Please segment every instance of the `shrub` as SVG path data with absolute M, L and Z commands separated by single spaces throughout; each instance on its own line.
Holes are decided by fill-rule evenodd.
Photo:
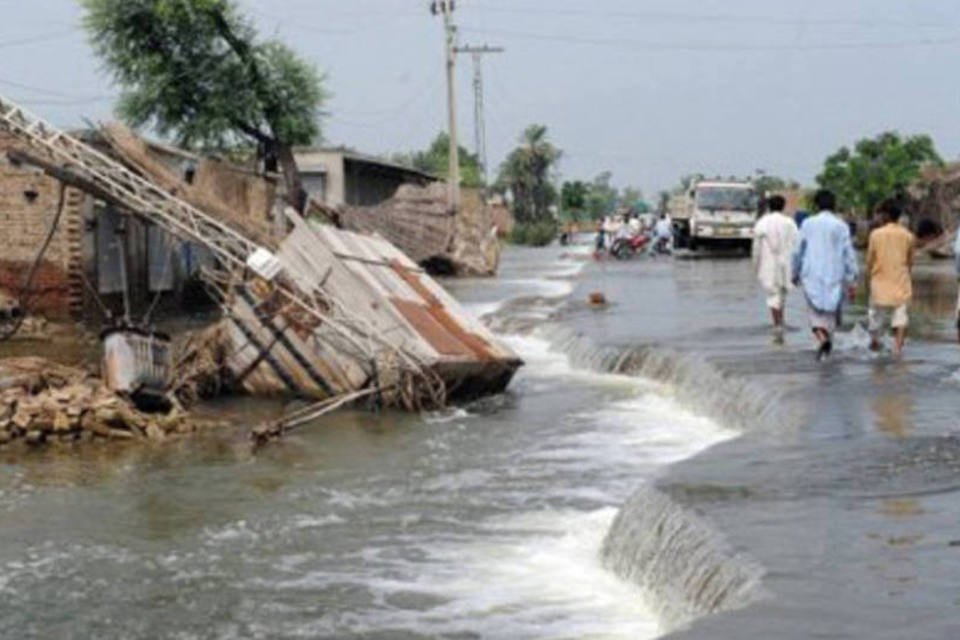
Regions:
M 547 246 L 553 242 L 557 235 L 557 226 L 555 222 L 551 221 L 522 224 L 519 223 L 514 226 L 510 236 L 510 242 L 514 244 L 539 247 Z

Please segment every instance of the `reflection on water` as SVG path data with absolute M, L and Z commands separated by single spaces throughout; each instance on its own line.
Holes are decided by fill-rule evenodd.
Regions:
M 900 438 L 908 437 L 912 432 L 911 414 L 914 400 L 912 395 L 905 394 L 884 394 L 875 398 L 873 402 L 873 408 L 876 415 L 876 426 L 882 432 L 893 437 Z
M 879 513 L 886 516 L 897 519 L 914 518 L 923 515 L 925 512 L 920 502 L 916 498 L 882 499 L 879 508 Z

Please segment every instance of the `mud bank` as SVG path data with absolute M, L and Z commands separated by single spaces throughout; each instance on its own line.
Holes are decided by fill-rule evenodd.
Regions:
M 748 262 L 649 262 L 595 266 L 586 273 L 571 299 L 584 299 L 589 291 L 604 290 L 612 305 L 602 314 L 572 305 L 562 314 L 563 334 L 555 344 L 594 366 L 627 372 L 625 364 L 641 354 L 636 371 L 673 386 L 679 402 L 741 431 L 740 436 L 675 465 L 639 488 L 618 513 L 604 544 L 604 563 L 619 576 L 641 586 L 673 638 L 814 637 L 939 638 L 960 636 L 954 578 L 960 570 L 956 523 L 960 517 L 960 443 L 955 408 L 960 352 L 942 341 L 949 323 L 929 310 L 924 300 L 942 298 L 938 279 L 918 282 L 920 339 L 911 343 L 904 361 L 868 355 L 863 333 L 852 327 L 839 337 L 839 354 L 824 365 L 814 363 L 798 299 L 788 309 L 788 322 L 794 321 L 785 348 L 771 345 L 761 294 L 755 290 Z M 854 308 L 847 321 L 855 324 L 861 310 Z

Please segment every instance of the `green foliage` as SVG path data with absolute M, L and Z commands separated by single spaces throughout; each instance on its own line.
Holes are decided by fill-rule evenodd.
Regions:
M 394 161 L 440 177 L 444 179 L 448 178 L 449 170 L 449 147 L 450 141 L 448 133 L 439 133 L 427 150 L 410 153 L 400 153 L 393 156 Z M 459 158 L 461 185 L 470 188 L 480 188 L 484 185 L 478 156 L 469 152 L 465 147 L 459 145 Z
M 826 159 L 823 171 L 817 178 L 818 184 L 835 192 L 841 209 L 850 210 L 861 215 L 870 215 L 880 202 L 901 192 L 918 176 L 922 167 L 927 163 L 944 164 L 931 139 L 928 135 L 919 135 L 902 138 L 897 132 L 885 132 L 872 139 L 864 139 L 857 142 L 853 149 L 843 147 Z
M 587 210 L 592 220 L 597 220 L 614 213 L 617 207 L 618 199 L 618 191 L 611 185 L 612 173 L 607 170 L 595 177 L 591 185 L 589 194 L 587 198 Z
M 643 213 L 650 208 L 643 200 L 643 194 L 641 190 L 636 187 L 624 187 L 619 197 L 619 202 L 620 206 L 629 209 L 638 213 Z
M 122 91 L 118 109 L 119 115 L 134 127 L 153 126 L 160 135 L 171 136 L 184 147 L 226 149 L 250 139 L 261 145 L 288 146 L 313 143 L 320 135 L 321 107 L 326 98 L 322 74 L 278 41 L 257 42 L 255 30 L 230 0 L 80 0 L 85 11 L 84 22 L 92 45 Z
M 574 181 L 567 181 L 562 184 L 560 197 L 561 209 L 562 214 L 574 220 L 580 219 L 585 211 L 587 198 L 591 187 L 586 183 L 580 180 Z
M 557 236 L 558 231 L 557 224 L 553 221 L 545 221 L 540 222 L 521 224 L 519 223 L 515 225 L 510 234 L 509 241 L 514 244 L 540 247 L 547 246 L 552 243 Z
M 551 172 L 563 153 L 547 140 L 547 127 L 543 125 L 530 125 L 523 133 L 520 139 L 520 145 L 509 154 L 501 167 L 499 181 L 508 190 L 511 196 L 513 212 L 518 224 L 522 225 L 545 222 L 553 222 L 551 208 L 557 201 L 558 197 L 557 191 L 551 182 Z
M 564 182 L 561 189 L 561 209 L 564 216 L 577 220 L 585 216 L 589 219 L 596 220 L 615 213 L 621 207 L 637 213 L 647 213 L 651 208 L 643 199 L 642 190 L 632 187 L 625 187 L 621 192 L 611 185 L 612 173 L 606 170 L 589 183 L 580 180 Z

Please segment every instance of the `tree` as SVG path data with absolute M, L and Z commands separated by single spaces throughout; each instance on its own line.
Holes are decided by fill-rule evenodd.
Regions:
M 589 194 L 587 200 L 587 209 L 591 219 L 597 220 L 614 213 L 617 206 L 618 198 L 617 190 L 611 185 L 612 177 L 612 172 L 605 171 L 595 177 L 591 185 Z
M 449 135 L 445 133 L 439 133 L 427 150 L 410 153 L 395 154 L 394 160 L 401 164 L 411 166 L 419 170 L 433 174 L 446 179 L 449 174 Z M 461 183 L 463 187 L 479 188 L 484 186 L 478 156 L 469 152 L 465 147 L 459 146 L 459 154 Z
M 575 219 L 579 219 L 585 211 L 590 188 L 588 184 L 580 180 L 567 181 L 562 184 L 560 197 L 561 205 L 561 210 Z
M 81 0 L 85 11 L 84 22 L 94 49 L 122 91 L 117 109 L 120 117 L 134 127 L 152 126 L 160 135 L 173 137 L 186 148 L 222 150 L 253 143 L 268 170 L 282 169 L 290 203 L 302 209 L 304 195 L 293 152 L 294 145 L 312 144 L 320 135 L 321 108 L 327 96 L 323 86 L 323 75 L 279 41 L 260 42 L 250 22 L 240 14 L 232 0 Z
M 882 200 L 901 194 L 919 175 L 922 167 L 927 163 L 944 164 L 930 137 L 926 135 L 919 135 L 902 138 L 897 132 L 885 132 L 872 139 L 863 139 L 857 142 L 853 149 L 843 147 L 826 159 L 823 171 L 817 178 L 819 186 L 835 191 L 841 208 L 850 210 L 861 215 L 870 215 Z
M 501 167 L 500 180 L 511 193 L 514 216 L 519 224 L 527 224 L 552 221 L 551 206 L 557 201 L 557 192 L 551 181 L 551 172 L 563 153 L 547 139 L 547 126 L 535 124 L 527 127 L 520 138 L 520 145 L 509 154 Z
M 647 205 L 643 200 L 643 192 L 638 188 L 628 186 L 623 189 L 619 197 L 620 206 L 631 210 L 638 213 L 641 213 L 640 209 L 646 209 Z

